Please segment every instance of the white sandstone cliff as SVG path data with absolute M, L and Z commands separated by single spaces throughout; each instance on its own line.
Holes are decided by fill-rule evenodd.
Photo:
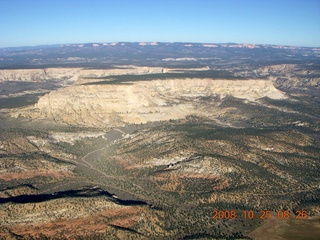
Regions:
M 278 90 L 273 86 L 271 81 L 261 80 L 223 80 L 201 79 L 175 79 L 171 80 L 163 80 L 141 81 L 130 84 L 84 85 L 71 86 L 51 92 L 40 98 L 35 106 L 36 112 L 30 115 L 35 118 L 47 118 L 73 125 L 99 126 L 118 125 L 124 123 L 145 123 L 149 121 L 155 121 L 184 118 L 186 116 L 191 114 L 200 115 L 210 114 L 197 109 L 195 104 L 200 97 L 213 96 L 222 96 L 230 95 L 242 99 L 247 99 L 252 101 L 265 96 L 276 99 L 285 97 L 283 93 Z

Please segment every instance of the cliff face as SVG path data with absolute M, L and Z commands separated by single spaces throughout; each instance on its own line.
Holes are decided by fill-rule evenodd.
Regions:
M 185 118 L 188 114 L 214 118 L 220 112 L 217 108 L 225 96 L 230 96 L 251 101 L 255 101 L 262 97 L 269 97 L 274 99 L 285 98 L 284 94 L 273 86 L 272 81 L 264 80 L 216 80 L 209 78 L 181 78 L 143 81 L 139 81 L 139 76 L 143 79 L 143 74 L 155 74 L 155 79 L 162 73 L 173 72 L 196 71 L 195 73 L 208 70 L 207 67 L 192 69 L 170 69 L 159 67 L 123 66 L 118 68 L 108 69 L 55 68 L 41 69 L 0 70 L 0 82 L 21 81 L 50 83 L 54 82 L 61 88 L 47 94 L 40 98 L 33 108 L 12 112 L 11 116 L 24 116 L 36 119 L 52 119 L 56 121 L 73 125 L 104 127 L 112 125 L 116 126 L 128 123 L 145 123 L 149 121 L 156 121 Z M 94 83 L 107 77 L 119 75 L 132 76 L 138 80 L 125 83 L 115 84 L 110 77 L 107 83 Z M 85 83 L 90 83 L 90 85 L 80 85 Z
M 79 81 L 79 83 L 90 82 L 90 78 L 99 78 L 114 75 L 136 74 L 157 73 L 161 73 L 170 71 L 174 71 L 174 69 L 167 69 L 159 67 L 152 67 L 124 66 L 120 68 L 106 69 L 93 69 L 71 68 L 57 68 L 35 69 L 26 69 L 4 70 L 0 70 L 0 82 L 9 81 L 28 81 L 35 82 L 47 80 L 62 80 Z M 201 68 L 195 70 L 209 70 L 206 68 Z
M 81 69 L 77 68 L 49 68 L 45 69 L 27 69 L 5 70 L 0 70 L 0 82 L 7 81 L 31 81 L 37 82 L 42 80 L 59 79 L 61 80 L 70 79 L 76 75 L 78 74 Z
M 265 96 L 276 99 L 285 98 L 284 94 L 275 88 L 270 81 L 260 80 L 238 80 L 234 81 L 228 80 L 196 79 L 174 79 L 170 80 L 139 81 L 134 83 L 122 84 L 81 85 L 71 86 L 51 92 L 40 98 L 34 109 L 23 114 L 35 118 L 49 118 L 59 122 L 75 125 L 82 125 L 104 127 L 110 125 L 120 125 L 124 123 L 145 123 L 149 121 L 155 121 L 184 118 L 185 116 L 193 114 L 208 117 L 216 114 L 215 104 L 211 102 L 203 102 L 204 97 L 218 100 L 228 95 L 238 98 L 252 101 Z M 200 108 L 203 104 L 208 106 L 205 112 Z

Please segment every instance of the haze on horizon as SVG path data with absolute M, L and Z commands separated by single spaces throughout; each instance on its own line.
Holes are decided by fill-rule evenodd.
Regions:
M 151 1 L 143 0 L 135 1 L 127 0 L 113 1 L 91 0 L 71 0 L 67 1 L 57 0 L 42 1 L 38 0 L 17 0 L 7 1 L 1 0 L 0 5 L 1 12 L 0 19 L 0 47 L 34 46 L 36 45 L 116 41 L 135 42 L 143 41 L 150 42 L 156 41 L 161 42 L 207 42 L 224 43 L 228 42 L 262 44 L 289 45 L 293 46 L 320 47 L 320 1 L 316 0 L 301 1 L 297 0 L 277 0 L 264 1 L 244 0 L 240 1 L 234 0 L 219 1 L 215 0 L 175 0 Z

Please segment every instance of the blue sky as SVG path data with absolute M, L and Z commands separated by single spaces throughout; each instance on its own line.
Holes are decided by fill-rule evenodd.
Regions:
M 217 43 L 230 42 L 286 45 L 320 47 L 320 0 L 0 0 L 0 47 L 29 46 L 48 44 L 63 43 L 107 42 L 120 41 L 151 41 L 174 42 L 208 42 Z

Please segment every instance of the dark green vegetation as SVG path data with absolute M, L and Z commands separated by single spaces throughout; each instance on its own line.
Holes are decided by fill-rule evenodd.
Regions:
M 8 81 L 0 82 L 0 94 L 6 97 L 0 97 L 0 109 L 9 108 L 17 108 L 35 104 L 39 98 L 48 92 L 57 89 L 60 85 L 54 80 L 49 81 L 39 82 L 32 82 L 24 81 L 26 82 L 16 81 Z M 34 93 L 29 93 L 29 91 L 35 92 L 40 90 L 42 91 Z
M 147 74 L 135 75 L 129 74 L 131 75 L 117 75 L 105 77 L 93 78 L 89 78 L 91 79 L 104 80 L 106 81 L 101 81 L 86 83 L 82 85 L 88 85 L 109 84 L 127 84 L 131 83 L 135 81 L 143 81 L 160 80 L 173 79 L 177 78 L 181 79 L 186 78 L 204 78 L 223 79 L 227 79 L 231 80 L 240 79 L 235 77 L 229 72 L 225 71 L 217 71 L 212 70 L 208 71 L 197 71 L 183 72 L 167 73 Z
M 20 96 L 16 97 L 4 98 L 0 98 L 0 108 L 17 108 L 35 104 L 38 101 L 39 97 L 44 95 L 44 93 L 42 94 L 27 94 Z

